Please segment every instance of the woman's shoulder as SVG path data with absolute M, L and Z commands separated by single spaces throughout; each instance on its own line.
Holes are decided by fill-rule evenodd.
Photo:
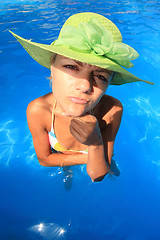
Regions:
M 45 95 L 37 98 L 33 100 L 28 104 L 27 108 L 27 112 L 34 114 L 37 114 L 42 112 L 40 111 L 45 111 L 49 109 L 50 109 L 51 105 L 52 106 L 51 102 L 52 104 L 52 100 L 50 100 L 54 97 L 50 94 L 52 93 L 49 93 Z
M 108 95 L 104 95 L 101 100 L 97 106 L 97 112 L 96 110 L 99 119 L 101 119 L 105 120 L 106 123 L 111 123 L 114 119 L 115 116 L 121 118 L 123 111 L 123 107 L 121 102 L 117 99 L 113 97 Z
M 111 111 L 115 110 L 113 111 L 118 111 L 123 109 L 122 103 L 117 99 L 113 97 L 108 95 L 104 95 L 96 107 L 96 108 L 100 114 L 101 111 L 103 113 L 101 114 L 106 114 L 110 111 L 113 110 Z
M 27 119 L 28 123 L 34 124 L 34 123 L 38 124 L 42 124 L 47 125 L 46 120 L 51 113 L 52 111 L 52 102 L 53 94 L 49 93 L 47 94 L 36 99 L 35 99 L 28 104 L 26 112 L 27 116 Z
M 117 99 L 114 97 L 108 95 L 104 95 L 102 99 L 103 104 L 107 107 L 105 108 L 109 107 L 110 108 L 120 109 L 123 109 L 122 103 Z

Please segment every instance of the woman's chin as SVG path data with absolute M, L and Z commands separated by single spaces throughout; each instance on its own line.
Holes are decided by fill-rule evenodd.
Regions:
M 79 117 L 84 115 L 88 112 L 86 111 L 81 111 L 77 109 L 73 109 L 71 110 L 72 109 L 68 110 L 65 112 L 64 111 L 64 115 L 71 117 Z

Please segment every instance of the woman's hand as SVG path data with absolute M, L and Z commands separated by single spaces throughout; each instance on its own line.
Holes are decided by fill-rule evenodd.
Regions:
M 86 115 L 82 117 L 78 117 L 71 120 L 70 129 L 70 131 L 73 136 L 76 140 L 82 144 L 84 144 L 90 146 L 97 146 L 102 144 L 102 138 L 100 130 L 97 119 L 94 116 L 90 115 Z

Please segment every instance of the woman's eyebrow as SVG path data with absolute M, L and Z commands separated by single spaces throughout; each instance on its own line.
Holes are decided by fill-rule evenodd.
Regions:
M 98 72 L 103 72 L 111 74 L 113 72 L 107 69 L 96 69 L 93 71 Z
M 66 58 L 68 57 L 63 57 L 62 60 L 64 59 L 65 60 L 73 61 L 74 62 L 81 66 L 85 65 L 81 62 L 73 59 Z
M 83 66 L 84 66 L 84 63 L 80 62 L 81 61 L 73 60 L 72 58 L 72 61 L 76 62 L 78 65 Z
M 63 57 L 63 59 L 69 60 L 74 62 L 81 66 L 83 66 L 88 63 L 84 63 L 73 59 L 66 58 L 68 57 Z M 94 71 L 98 72 L 102 72 L 110 74 L 113 72 L 107 69 L 95 69 Z

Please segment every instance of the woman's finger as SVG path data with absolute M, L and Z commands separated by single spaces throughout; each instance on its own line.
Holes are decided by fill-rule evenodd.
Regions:
M 86 130 L 88 126 L 87 127 L 87 123 L 80 121 L 77 119 L 72 119 L 71 122 L 71 126 L 74 126 L 72 127 L 78 131 L 76 132 L 78 132 L 82 135 L 86 135 Z
M 74 126 L 70 125 L 69 128 L 72 135 L 77 141 L 83 144 L 85 140 L 83 134 L 80 134 L 78 130 L 79 129 L 75 129 Z

